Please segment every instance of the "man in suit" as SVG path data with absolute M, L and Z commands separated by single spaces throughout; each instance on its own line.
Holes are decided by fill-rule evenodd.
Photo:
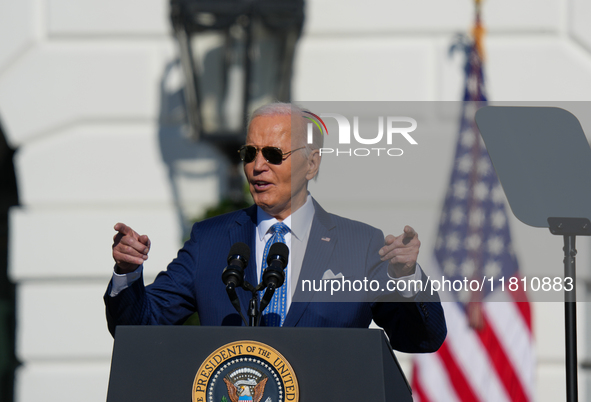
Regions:
M 160 273 L 153 284 L 144 287 L 142 276 L 143 263 L 147 258 L 150 247 L 150 240 L 120 222 L 115 227 L 113 256 L 116 263 L 114 275 L 104 298 L 110 332 L 119 324 L 179 324 L 197 310 L 202 325 L 242 325 L 242 321 L 227 298 L 221 275 L 230 247 L 237 242 L 244 242 L 254 251 L 246 269 L 246 281 L 256 285 L 264 268 L 269 245 L 277 241 L 286 243 L 291 249 L 286 282 L 274 295 L 262 324 L 272 325 L 314 327 L 367 327 L 372 319 L 385 330 L 394 349 L 406 352 L 431 352 L 438 349 L 446 335 L 445 319 L 437 293 L 432 295 L 425 275 L 416 263 L 420 244 L 417 233 L 407 225 L 402 235 L 384 237 L 381 231 L 370 226 L 327 213 L 307 192 L 307 183 L 317 175 L 320 164 L 321 133 L 315 132 L 313 144 L 306 144 L 306 125 L 300 108 L 287 104 L 272 104 L 255 111 L 249 125 L 246 143 L 240 151 L 246 177 L 255 203 L 252 207 L 207 220 L 194 225 L 191 236 L 167 270 Z M 382 282 L 418 280 L 424 285 L 423 291 L 394 292 L 395 303 L 347 297 L 348 303 L 331 302 L 323 294 L 303 291 L 299 285 L 303 278 L 319 281 L 332 277 L 363 278 Z M 243 289 L 237 289 L 242 311 L 246 311 L 251 294 Z

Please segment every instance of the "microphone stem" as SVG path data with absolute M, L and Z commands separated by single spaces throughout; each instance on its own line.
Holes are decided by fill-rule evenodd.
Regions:
M 226 286 L 226 291 L 229 297 L 232 304 L 235 308 L 239 314 L 245 325 L 248 326 L 248 324 L 244 316 L 241 311 L 240 304 L 238 297 L 235 290 L 235 285 L 233 282 L 229 282 Z
M 260 322 L 257 318 L 259 318 L 258 305 L 257 307 L 258 301 L 258 297 L 256 293 L 253 293 L 253 297 L 251 299 L 249 303 L 248 316 L 249 314 L 249 326 L 258 326 Z

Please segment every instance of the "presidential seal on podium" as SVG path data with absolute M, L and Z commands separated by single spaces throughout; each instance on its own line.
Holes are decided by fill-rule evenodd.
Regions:
M 246 340 L 229 343 L 220 347 L 208 356 L 201 365 L 195 377 L 193 385 L 192 402 L 299 402 L 299 389 L 297 379 L 289 362 L 275 349 L 261 342 Z

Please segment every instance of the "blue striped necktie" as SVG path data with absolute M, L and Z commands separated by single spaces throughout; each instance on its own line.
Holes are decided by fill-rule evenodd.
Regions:
M 263 315 L 267 326 L 282 326 L 285 320 L 287 309 L 287 287 L 288 267 L 286 267 L 284 271 L 286 276 L 286 279 L 281 287 L 277 288 L 270 303 L 265 310 Z M 262 279 L 263 271 L 267 268 L 267 259 L 271 245 L 277 242 L 286 243 L 284 235 L 290 232 L 289 227 L 281 222 L 273 225 L 269 230 L 272 235 L 270 239 L 266 243 L 264 250 L 263 257 L 260 282 Z M 263 293 L 261 292 L 261 298 Z

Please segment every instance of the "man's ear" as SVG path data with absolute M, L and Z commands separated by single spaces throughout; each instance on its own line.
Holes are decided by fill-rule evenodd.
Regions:
M 318 149 L 313 149 L 308 157 L 308 170 L 306 176 L 306 178 L 308 181 L 314 178 L 317 174 L 320 166 L 321 158 L 320 153 Z

